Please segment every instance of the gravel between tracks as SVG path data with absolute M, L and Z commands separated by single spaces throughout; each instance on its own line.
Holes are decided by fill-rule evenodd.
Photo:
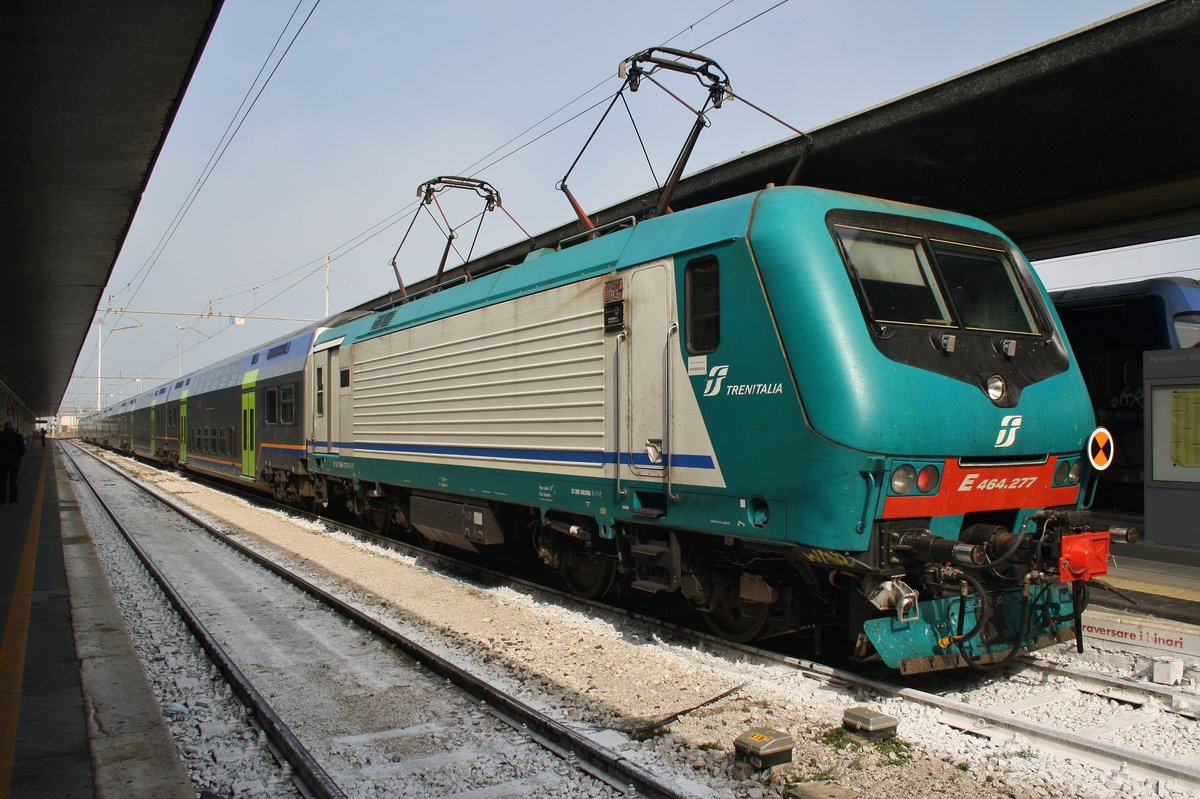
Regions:
M 901 700 L 879 698 L 829 686 L 788 668 L 737 662 L 701 651 L 690 643 L 665 639 L 642 623 L 591 614 L 546 602 L 508 586 L 480 587 L 426 568 L 422 558 L 384 551 L 279 512 L 263 510 L 188 480 L 121 459 L 122 464 L 215 520 L 246 529 L 317 583 L 344 583 L 362 605 L 427 646 L 488 678 L 556 717 L 593 728 L 628 733 L 698 707 L 664 726 L 660 734 L 638 743 L 625 734 L 605 733 L 604 742 L 703 797 L 773 797 L 800 790 L 800 796 L 875 797 L 962 795 L 977 797 L 1184 797 L 1200 795 L 1181 788 L 1037 752 L 1019 739 L 1000 745 L 965 735 L 937 722 L 937 713 Z M 755 725 L 787 730 L 797 739 L 792 767 L 740 781 L 733 776 L 732 741 Z M 901 746 L 856 745 L 836 734 L 845 708 L 861 704 L 899 718 Z M 1199 755 L 1200 744 L 1193 725 L 1168 740 L 1141 743 L 1170 756 Z M 1048 686 L 1012 677 L 1001 690 L 1012 694 L 1044 692 Z M 155 651 L 157 632 L 146 630 L 152 640 L 141 648 Z

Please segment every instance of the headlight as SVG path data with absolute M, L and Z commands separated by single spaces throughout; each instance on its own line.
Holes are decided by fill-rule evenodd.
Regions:
M 1053 481 L 1056 486 L 1066 485 L 1069 478 L 1071 467 L 1071 463 L 1067 460 L 1060 460 L 1055 469 Z
M 1003 378 L 998 375 L 994 375 L 988 378 L 986 386 L 987 395 L 992 402 L 999 402 L 1006 394 L 1006 384 Z
M 902 495 L 909 493 L 912 489 L 916 481 L 917 476 L 915 468 L 911 465 L 905 464 L 896 468 L 893 473 L 891 479 L 891 489 L 895 494 Z
M 1080 481 L 1084 465 L 1084 461 L 1081 459 L 1072 463 L 1070 469 L 1068 477 L 1070 484 L 1078 484 Z

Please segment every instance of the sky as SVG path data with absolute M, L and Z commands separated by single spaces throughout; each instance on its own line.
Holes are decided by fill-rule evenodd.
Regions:
M 722 65 L 736 93 L 801 130 L 813 129 L 1134 7 L 1118 0 L 1009 0 L 998 4 L 951 0 L 670 0 L 616 5 L 540 0 L 446 0 L 422 4 L 367 0 L 226 0 L 154 169 L 104 296 L 62 404 L 63 409 L 96 407 L 98 360 L 103 405 L 125 398 L 324 317 L 326 256 L 330 257 L 328 309 L 337 313 L 397 287 L 391 259 L 404 239 L 397 262 L 408 285 L 435 273 L 445 240 L 430 216 L 415 212 L 417 186 L 440 175 L 469 175 L 485 180 L 500 192 L 504 209 L 483 215 L 475 256 L 573 220 L 564 194 L 555 190 L 620 85 L 617 64 L 632 54 L 658 45 L 697 50 Z M 570 175 L 570 189 L 589 212 L 650 189 L 655 182 L 623 108 L 617 107 Z M 1200 243 L 1191 239 L 1035 264 L 1049 289 L 1193 270 Z M 735 101 L 712 113 L 689 164 L 690 173 L 792 135 L 787 129 Z M 629 98 L 632 114 L 660 182 L 692 124 L 691 114 L 662 92 L 646 87 Z M 484 206 L 472 192 L 456 191 L 439 196 L 465 258 Z M 703 101 L 700 85 L 681 77 L 669 86 L 694 106 Z

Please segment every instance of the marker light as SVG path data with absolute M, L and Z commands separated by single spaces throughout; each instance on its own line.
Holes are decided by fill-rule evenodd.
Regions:
M 994 402 L 999 402 L 1006 394 L 1006 384 L 1003 378 L 998 375 L 994 375 L 988 378 L 986 388 L 988 398 Z
M 903 495 L 909 493 L 912 489 L 917 477 L 915 468 L 909 464 L 905 464 L 896 468 L 893 473 L 891 479 L 891 488 L 894 494 Z
M 1067 484 L 1071 467 L 1071 463 L 1066 460 L 1060 460 L 1055 469 L 1053 480 L 1054 485 L 1061 486 Z
M 922 493 L 928 493 L 936 488 L 940 476 L 938 468 L 933 465 L 926 465 L 919 473 L 917 479 L 917 488 Z

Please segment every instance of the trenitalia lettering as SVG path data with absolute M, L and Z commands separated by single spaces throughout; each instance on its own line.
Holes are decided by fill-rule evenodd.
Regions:
M 1037 481 L 1038 477 L 1021 477 L 990 479 L 976 482 L 981 475 L 977 473 L 967 473 L 963 478 L 957 490 L 963 492 L 973 490 L 999 490 L 1031 488 Z
M 703 397 L 712 397 L 723 393 L 727 396 L 734 395 L 777 395 L 783 393 L 783 383 L 763 384 L 739 384 L 723 385 L 730 369 L 729 365 L 716 365 L 708 373 L 703 392 Z
M 771 395 L 783 393 L 782 383 L 776 383 L 774 384 L 746 384 L 730 385 L 725 387 L 725 391 L 726 395 L 757 395 L 766 394 Z

